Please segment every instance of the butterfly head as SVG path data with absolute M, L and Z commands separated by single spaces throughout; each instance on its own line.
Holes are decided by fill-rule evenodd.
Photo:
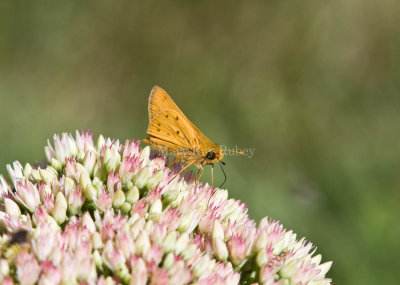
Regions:
M 219 162 L 224 156 L 224 154 L 219 147 L 217 148 L 211 149 L 206 152 L 204 158 L 206 164 L 213 164 Z

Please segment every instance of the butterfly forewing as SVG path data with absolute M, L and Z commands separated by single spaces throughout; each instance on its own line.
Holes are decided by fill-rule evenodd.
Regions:
M 152 90 L 149 99 L 149 125 L 147 132 L 150 136 L 149 141 L 152 145 L 154 147 L 161 150 L 164 146 L 176 152 L 188 153 L 192 152 L 190 157 L 196 158 L 200 155 L 199 151 L 217 145 L 210 140 L 199 130 L 189 120 L 172 100 L 169 96 L 162 88 L 155 86 Z
M 160 112 L 155 116 L 149 124 L 148 134 L 152 137 L 158 138 L 171 143 L 181 148 L 190 148 L 195 145 L 198 145 L 198 141 L 195 133 L 185 122 L 178 112 L 171 110 L 165 110 Z
M 155 86 L 152 90 L 149 99 L 149 125 L 147 131 L 149 137 L 144 140 L 154 148 L 164 153 L 176 155 L 176 160 L 185 161 L 187 164 L 181 171 L 193 164 L 201 169 L 203 165 L 213 164 L 221 160 L 224 155 L 219 145 L 210 140 L 195 126 L 189 120 L 176 105 L 165 91 L 159 87 Z

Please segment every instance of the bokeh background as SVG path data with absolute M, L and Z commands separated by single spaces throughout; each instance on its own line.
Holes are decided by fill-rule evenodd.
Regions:
M 166 90 L 190 119 L 208 136 L 220 144 L 257 149 L 253 158 L 226 157 L 228 180 L 225 185 L 231 196 L 248 204 L 250 216 L 257 220 L 267 215 L 277 220 L 315 244 L 324 261 L 333 260 L 334 264 L 328 275 L 337 284 L 398 284 L 399 255 L 400 153 L 400 84 L 400 5 L 398 1 L 339 0 L 333 1 L 170 1 L 6 1 L 0 2 L 0 172 L 6 174 L 6 164 L 17 159 L 24 163 L 43 159 L 45 141 L 55 133 L 84 129 L 122 140 L 129 138 L 139 139 L 146 136 L 148 95 L 153 85 L 160 85 Z M 216 181 L 224 179 L 216 167 Z M 211 181 L 208 173 L 202 181 Z

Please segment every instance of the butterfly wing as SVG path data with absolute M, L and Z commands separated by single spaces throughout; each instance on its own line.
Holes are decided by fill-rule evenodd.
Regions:
M 164 142 L 171 147 L 176 148 L 182 148 L 187 149 L 194 148 L 200 144 L 193 129 L 185 121 L 183 117 L 181 117 L 179 113 L 173 110 L 165 110 L 159 112 L 149 123 L 147 131 L 150 137 L 150 140 L 155 141 Z
M 149 125 L 147 131 L 150 137 L 147 142 L 155 148 L 164 151 L 167 147 L 167 151 L 171 151 L 183 152 L 192 156 L 192 160 L 201 156 L 201 151 L 204 147 L 204 145 L 216 145 L 197 129 L 182 112 L 169 96 L 162 88 L 155 86 L 152 90 L 149 99 Z

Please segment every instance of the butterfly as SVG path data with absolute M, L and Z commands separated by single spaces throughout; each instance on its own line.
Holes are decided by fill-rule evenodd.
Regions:
M 213 165 L 218 162 L 222 168 L 224 153 L 223 149 L 216 143 L 207 138 L 182 112 L 166 92 L 162 88 L 155 86 L 151 91 L 149 98 L 148 113 L 149 111 L 149 124 L 147 130 L 148 138 L 143 140 L 155 149 L 164 153 L 172 154 L 177 157 L 168 167 L 179 161 L 187 164 L 180 170 L 179 174 L 189 167 L 193 165 L 199 169 L 196 176 L 196 181 L 199 181 L 204 172 L 203 166 L 208 165 Z M 213 166 L 211 170 L 212 182 L 213 185 Z M 224 171 L 225 178 L 224 183 L 226 180 L 226 176 Z

